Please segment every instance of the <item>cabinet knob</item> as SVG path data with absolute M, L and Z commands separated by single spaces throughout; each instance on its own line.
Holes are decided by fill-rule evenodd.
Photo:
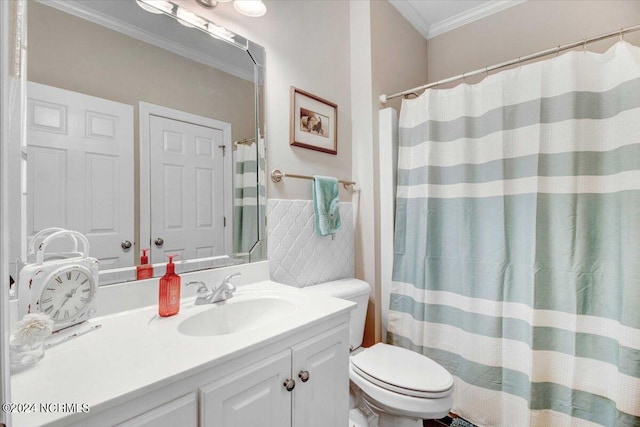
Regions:
M 309 380 L 310 376 L 309 372 L 305 370 L 301 371 L 300 371 L 298 375 L 302 382 L 306 382 Z
M 292 379 L 288 379 L 284 381 L 283 385 L 287 391 L 292 391 L 295 387 L 295 380 Z
M 155 239 L 155 241 L 154 242 L 157 247 L 161 247 L 164 243 L 164 241 L 163 239 L 159 237 L 160 238 Z
M 132 242 L 128 240 L 126 240 L 121 243 L 121 245 L 122 249 L 126 250 L 132 247 Z

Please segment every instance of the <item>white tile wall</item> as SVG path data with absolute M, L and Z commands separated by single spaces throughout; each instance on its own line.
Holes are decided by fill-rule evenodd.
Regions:
M 312 200 L 296 200 L 268 199 L 268 218 L 268 258 L 270 262 L 270 272 L 272 280 L 292 286 L 303 287 L 325 282 L 354 276 L 354 242 L 353 209 L 352 203 L 340 203 L 341 229 L 332 241 L 331 236 L 318 236 L 315 232 L 315 217 Z

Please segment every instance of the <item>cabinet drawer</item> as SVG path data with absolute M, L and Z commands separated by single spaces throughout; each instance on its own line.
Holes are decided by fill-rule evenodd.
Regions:
M 125 422 L 117 425 L 116 427 L 173 427 L 177 426 L 186 427 L 197 427 L 197 402 L 195 393 L 189 393 L 189 394 L 169 402 Z

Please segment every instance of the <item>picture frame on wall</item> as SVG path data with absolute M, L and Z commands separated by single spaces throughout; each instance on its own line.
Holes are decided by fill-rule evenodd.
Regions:
M 338 108 L 336 104 L 312 94 L 292 86 L 291 89 L 291 116 L 290 145 L 309 149 L 327 153 L 337 155 L 337 128 Z

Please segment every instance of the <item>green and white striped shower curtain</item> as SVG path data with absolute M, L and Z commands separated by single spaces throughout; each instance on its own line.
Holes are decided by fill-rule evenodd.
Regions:
M 234 192 L 234 253 L 249 253 L 259 238 L 258 230 L 259 212 L 258 206 L 264 207 L 264 185 L 257 182 L 258 168 L 264 169 L 264 156 L 258 156 L 262 141 L 258 144 L 246 145 L 238 145 L 237 149 L 233 151 L 234 159 L 234 173 L 235 179 Z
M 454 412 L 481 426 L 640 426 L 640 48 L 621 41 L 604 54 L 576 52 L 495 74 L 472 86 L 464 84 L 451 89 L 428 90 L 421 97 L 404 101 L 399 122 L 400 132 L 394 268 L 388 326 L 390 342 L 423 353 L 446 367 L 455 376 Z

